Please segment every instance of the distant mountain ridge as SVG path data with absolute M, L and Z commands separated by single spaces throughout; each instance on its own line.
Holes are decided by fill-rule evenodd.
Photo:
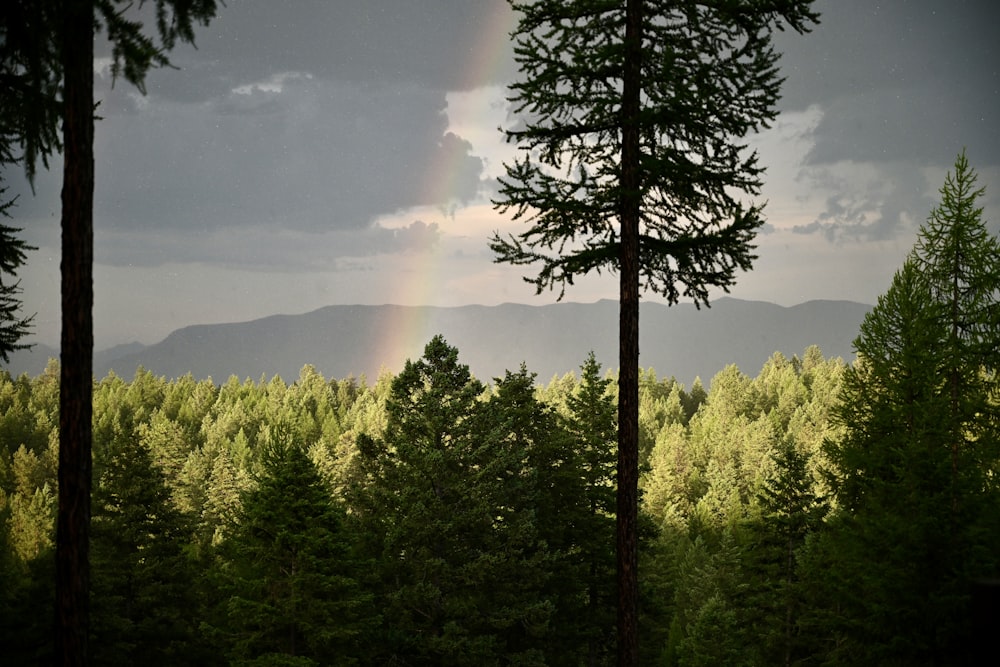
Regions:
M 241 379 L 279 376 L 289 382 L 296 380 L 303 365 L 310 364 L 329 379 L 365 375 L 373 382 L 382 368 L 397 374 L 407 358 L 418 359 L 427 341 L 438 332 L 459 350 L 461 360 L 480 378 L 488 381 L 524 364 L 542 381 L 577 370 L 591 350 L 605 368 L 617 368 L 618 302 L 605 300 L 594 303 L 560 303 L 540 306 L 518 305 L 439 307 L 335 305 L 298 315 L 276 315 L 247 322 L 189 326 L 176 330 L 159 343 L 145 347 L 132 344 L 95 354 L 94 373 L 99 379 L 111 371 L 130 379 L 138 366 L 172 379 L 186 374 L 222 382 L 234 374 Z M 640 365 L 689 385 L 697 375 L 706 383 L 728 364 L 736 364 L 743 372 L 754 376 L 774 352 L 798 356 L 810 345 L 818 345 L 826 357 L 854 358 L 852 342 L 870 305 L 847 301 L 811 301 L 788 308 L 767 302 L 723 298 L 700 310 L 687 303 L 669 307 L 655 302 L 642 303 L 640 321 Z M 39 374 L 54 351 L 48 349 L 13 355 L 10 372 Z

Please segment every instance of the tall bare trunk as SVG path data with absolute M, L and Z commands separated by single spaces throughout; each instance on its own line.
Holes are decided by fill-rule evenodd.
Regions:
M 93 6 L 91 0 L 64 0 L 62 35 L 64 82 L 63 138 L 64 144 L 64 173 L 61 216 L 62 238 L 61 286 L 62 300 L 59 485 L 56 548 L 56 662 L 65 665 L 84 665 L 88 663 L 89 599 L 89 541 L 91 484 L 92 406 L 93 201 L 94 179 L 93 138 L 94 129 L 93 78 Z
M 627 0 L 622 111 L 621 200 L 620 224 L 621 232 L 620 286 L 619 421 L 617 492 L 618 632 L 619 665 L 633 667 L 638 665 L 638 510 L 637 506 L 638 458 L 639 280 L 640 169 L 639 124 L 641 36 L 641 0 Z

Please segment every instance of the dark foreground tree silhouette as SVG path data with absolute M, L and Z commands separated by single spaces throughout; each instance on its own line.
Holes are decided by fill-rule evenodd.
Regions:
M 193 42 L 194 23 L 206 24 L 215 14 L 216 0 L 151 0 L 159 42 L 145 33 L 143 23 L 132 14 L 142 8 L 121 0 L 64 0 L 60 2 L 5 2 L 1 15 L 0 73 L 5 83 L 0 104 L 5 116 L 0 126 L 9 144 L 22 146 L 27 176 L 32 180 L 38 159 L 47 165 L 47 158 L 61 147 L 63 156 L 61 293 L 62 305 L 60 416 L 59 507 L 57 517 L 56 574 L 56 660 L 63 664 L 87 664 L 91 471 L 93 250 L 94 128 L 93 68 L 95 27 L 103 26 L 112 45 L 113 71 L 141 89 L 148 68 L 168 64 L 166 53 L 179 41 Z M 61 146 L 58 127 L 62 125 Z
M 6 363 L 10 362 L 9 355 L 13 352 L 30 348 L 30 345 L 20 342 L 28 334 L 34 316 L 22 317 L 20 313 L 22 307 L 20 281 L 16 279 L 17 269 L 24 263 L 27 251 L 36 249 L 18 237 L 20 229 L 0 224 L 0 359 Z M 7 188 L 0 186 L 0 217 L 6 217 L 10 207 L 14 205 L 15 200 L 3 201 Z
M 521 145 L 522 156 L 507 166 L 495 206 L 531 223 L 529 230 L 506 238 L 496 235 L 491 244 L 499 262 L 542 265 L 535 278 L 525 278 L 539 290 L 559 288 L 561 296 L 575 278 L 592 271 L 620 273 L 619 443 L 618 482 L 619 664 L 637 664 L 637 637 L 638 325 L 640 287 L 662 294 L 673 304 L 684 296 L 707 306 L 710 289 L 731 287 L 737 269 L 748 270 L 754 258 L 752 240 L 763 221 L 760 207 L 739 201 L 738 194 L 758 195 L 764 170 L 742 140 L 774 118 L 780 83 L 772 38 L 774 30 L 787 26 L 804 33 L 817 18 L 809 0 L 625 0 L 544 0 L 528 3 L 510 1 L 521 16 L 513 38 L 522 79 L 511 86 L 511 103 L 522 124 L 506 132 L 507 141 Z

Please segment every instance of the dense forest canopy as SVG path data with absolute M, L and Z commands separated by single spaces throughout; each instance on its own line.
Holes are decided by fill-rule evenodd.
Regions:
M 468 374 L 456 350 L 439 337 L 396 377 L 331 380 L 306 366 L 297 379 L 164 380 L 140 368 L 130 381 L 112 374 L 95 383 L 94 656 L 105 664 L 129 664 L 135 655 L 159 655 L 163 663 L 208 659 L 238 663 L 260 655 L 296 655 L 321 664 L 356 658 L 360 663 L 458 664 L 518 656 L 527 664 L 606 664 L 613 652 L 615 384 L 591 356 L 579 370 L 540 385 L 524 367 L 486 385 Z M 776 354 L 754 379 L 729 366 L 718 374 L 707 391 L 698 381 L 689 389 L 650 370 L 642 372 L 641 421 L 649 628 L 662 649 L 670 630 L 666 614 L 682 605 L 674 556 L 718 542 L 720 533 L 762 514 L 758 491 L 776 472 L 775 454 L 792 441 L 810 462 L 809 479 L 821 484 L 815 473 L 845 365 L 813 348 L 791 359 Z M 47 623 L 53 535 L 58 367 L 55 362 L 39 377 L 0 375 L 0 439 L 5 445 L 0 471 L 4 520 L 2 586 L 7 612 L 3 642 L 21 662 L 32 662 L 50 651 Z

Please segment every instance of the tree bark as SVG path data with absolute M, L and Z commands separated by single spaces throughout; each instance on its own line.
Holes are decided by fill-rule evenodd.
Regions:
M 93 199 L 94 181 L 93 139 L 94 131 L 93 76 L 93 8 L 91 0 L 63 0 L 62 63 L 64 69 L 63 114 L 64 168 L 61 217 L 62 239 L 61 283 L 62 311 L 60 397 L 60 433 L 56 551 L 56 662 L 63 665 L 84 665 L 88 663 L 89 603 L 89 541 L 91 484 L 92 408 Z
M 619 666 L 638 666 L 638 519 L 637 496 L 638 476 L 639 284 L 640 264 L 639 241 L 641 185 L 639 132 L 641 35 L 641 0 L 627 0 L 621 124 L 622 128 L 620 229 L 621 239 L 620 276 L 619 427 L 617 489 L 618 646 Z

